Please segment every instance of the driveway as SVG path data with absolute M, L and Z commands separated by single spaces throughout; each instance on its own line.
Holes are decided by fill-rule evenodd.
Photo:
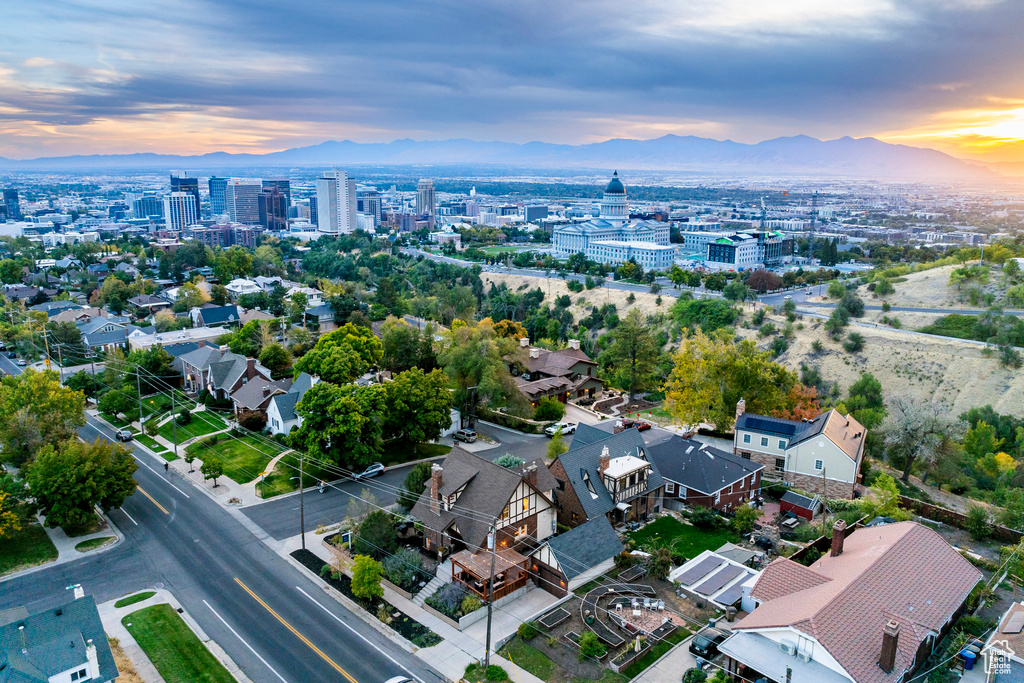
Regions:
M 697 665 L 695 658 L 690 654 L 688 648 L 693 636 L 691 636 L 680 643 L 631 682 L 634 683 L 679 683 L 685 671 Z

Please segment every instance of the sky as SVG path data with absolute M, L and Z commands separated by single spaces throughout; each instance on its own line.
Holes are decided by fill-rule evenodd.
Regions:
M 1019 0 L 544 0 L 393 0 L 348 1 L 47 0 L 5 3 L 0 13 L 0 156 L 19 158 L 73 154 L 152 152 L 194 154 L 218 151 L 259 153 L 341 139 L 368 142 L 462 138 L 516 142 L 589 143 L 618 137 L 651 138 L 669 133 L 751 142 L 801 133 L 824 139 L 874 136 L 889 142 L 936 148 L 962 158 L 1024 163 L 1024 3 Z

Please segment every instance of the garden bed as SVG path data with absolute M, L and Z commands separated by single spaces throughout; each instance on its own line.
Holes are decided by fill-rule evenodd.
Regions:
M 351 588 L 351 581 L 347 575 L 340 574 L 336 577 L 332 576 L 329 565 L 311 551 L 299 549 L 291 553 L 292 557 L 305 567 L 362 608 L 379 619 L 382 614 L 389 615 L 399 614 L 391 619 L 390 623 L 380 620 L 386 625 L 417 647 L 426 648 L 439 644 L 443 639 L 431 630 L 400 611 L 385 600 L 364 601 L 353 594 Z
M 681 627 L 669 636 L 652 647 L 631 664 L 625 667 L 621 672 L 625 676 L 630 679 L 634 678 L 656 662 L 670 650 L 690 636 L 691 632 L 687 629 Z
M 566 620 L 570 618 L 570 614 L 566 609 L 559 608 L 544 615 L 539 619 L 537 621 L 540 625 L 549 630 L 554 628 Z
M 609 662 L 610 668 L 617 673 L 620 673 L 635 662 L 646 655 L 653 647 L 646 640 L 639 651 L 635 651 L 635 643 L 630 643 L 613 658 Z

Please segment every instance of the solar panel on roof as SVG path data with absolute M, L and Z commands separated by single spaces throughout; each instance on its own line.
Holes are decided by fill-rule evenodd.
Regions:
M 745 573 L 745 570 L 735 565 L 730 565 L 714 574 L 700 585 L 695 587 L 694 591 L 703 595 L 709 596 L 720 590 L 732 580 Z
M 1024 612 L 1017 612 L 1011 616 L 1002 632 L 1006 634 L 1016 634 L 1021 632 L 1024 627 Z
M 679 583 L 683 585 L 690 585 L 706 576 L 714 570 L 725 564 L 725 561 L 716 557 L 707 557 L 695 566 L 689 569 L 678 578 Z
M 739 580 L 716 597 L 714 601 L 726 606 L 731 606 L 733 605 L 742 598 L 744 580 Z

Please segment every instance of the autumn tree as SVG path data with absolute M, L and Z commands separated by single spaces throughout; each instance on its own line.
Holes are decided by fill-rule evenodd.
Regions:
M 46 446 L 54 446 L 76 438 L 76 429 L 85 424 L 84 410 L 85 402 L 84 394 L 60 385 L 57 374 L 51 371 L 39 372 L 29 368 L 20 375 L 4 377 L 0 384 L 0 415 L 5 416 L 0 422 L 0 460 L 19 467 L 29 460 L 35 453 Z
M 17 501 L 12 495 L 5 491 L 0 491 L 0 540 L 8 538 L 17 532 L 21 530 L 21 518 L 16 509 Z
M 746 280 L 746 285 L 755 291 L 762 294 L 769 291 L 773 291 L 779 289 L 782 285 L 782 281 L 780 277 L 771 271 L 764 269 L 759 269 L 751 272 Z
M 648 388 L 653 383 L 656 370 L 659 349 L 652 330 L 639 310 L 634 308 L 620 322 L 613 332 L 613 342 L 609 350 L 609 357 L 616 372 L 616 384 L 629 391 L 631 401 L 637 392 Z
M 204 304 L 210 301 L 210 296 L 197 284 L 193 282 L 186 282 L 178 288 L 177 297 L 173 305 L 173 311 L 179 313 L 190 311 L 193 308 L 200 307 Z
M 418 368 L 414 368 L 394 376 L 393 381 L 386 384 L 387 405 L 384 431 L 392 438 L 402 438 L 412 442 L 414 454 L 420 443 L 437 439 L 443 430 L 451 426 L 451 410 L 454 398 L 449 388 L 449 377 L 439 369 L 426 373 Z

